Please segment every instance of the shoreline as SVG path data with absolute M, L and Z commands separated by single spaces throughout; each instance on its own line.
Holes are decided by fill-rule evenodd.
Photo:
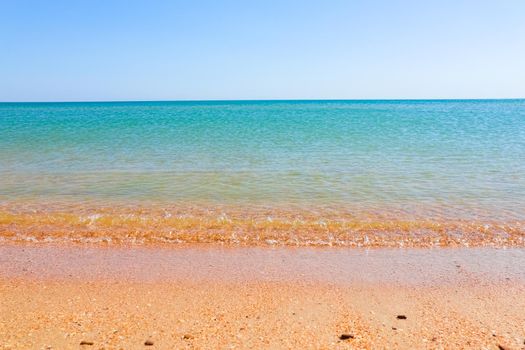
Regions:
M 0 323 L 1 349 L 44 348 L 61 349 L 78 348 L 81 342 L 93 343 L 82 348 L 241 348 L 429 348 L 458 348 L 521 349 L 525 344 L 525 275 L 521 269 L 525 264 L 525 250 L 516 248 L 500 249 L 486 248 L 384 249 L 223 247 L 199 245 L 188 245 L 176 248 L 154 247 L 111 247 L 63 245 L 6 244 L 0 245 L 0 293 L 3 297 Z M 348 339 L 339 339 L 343 334 L 350 335 Z
M 210 206 L 202 204 L 186 205 L 165 205 L 138 206 L 132 203 L 110 205 L 50 202 L 35 203 L 10 202 L 0 203 L 0 242 L 35 243 L 122 245 L 160 245 L 211 244 L 244 247 L 264 246 L 374 248 L 389 248 L 482 247 L 525 247 L 525 223 L 522 216 L 516 215 L 499 216 L 494 213 L 470 217 L 452 213 L 452 208 L 421 208 L 419 212 L 406 212 L 385 208 L 377 211 L 344 207 L 292 207 Z

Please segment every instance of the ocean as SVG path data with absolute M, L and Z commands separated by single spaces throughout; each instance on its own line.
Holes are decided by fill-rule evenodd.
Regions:
M 334 100 L 330 101 L 235 101 L 48 103 L 0 103 L 0 238 L 7 240 L 73 240 L 115 242 L 218 242 L 232 244 L 338 245 L 344 246 L 511 245 L 525 245 L 525 100 Z

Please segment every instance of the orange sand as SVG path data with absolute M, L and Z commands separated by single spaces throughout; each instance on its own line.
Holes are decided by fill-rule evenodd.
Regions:
M 83 346 L 87 349 L 143 349 L 145 341 L 150 340 L 157 349 L 191 348 L 205 349 L 224 348 L 405 348 L 446 348 L 497 349 L 498 344 L 510 348 L 521 349 L 525 338 L 525 293 L 511 288 L 503 290 L 486 286 L 482 288 L 423 288 L 391 287 L 379 285 L 355 285 L 347 288 L 274 282 L 261 283 L 151 283 L 67 281 L 4 281 L 0 282 L 2 300 L 2 315 L 0 325 L 1 347 L 7 349 L 76 349 L 82 341 L 93 342 L 93 346 Z M 338 337 L 346 333 L 355 337 L 342 342 Z M 398 314 L 407 315 L 407 320 L 395 319 Z
M 525 347 L 525 276 L 522 271 L 525 254 L 523 250 L 472 249 L 456 250 L 377 250 L 373 251 L 327 249 L 222 249 L 215 247 L 187 247 L 171 250 L 160 248 L 111 248 L 23 245 L 0 245 L 0 349 L 88 349 L 259 348 L 423 348 L 520 349 Z M 349 339 L 339 340 L 342 334 L 352 335 Z M 407 320 L 397 319 L 397 315 L 405 315 Z M 80 346 L 81 341 L 94 344 Z

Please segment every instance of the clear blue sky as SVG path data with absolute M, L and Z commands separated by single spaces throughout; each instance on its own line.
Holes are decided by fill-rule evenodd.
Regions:
M 174 1 L 48 0 L 44 1 L 0 0 L 0 101 L 147 100 L 202 99 L 448 98 L 502 98 L 525 97 L 525 0 L 353 1 L 269 1 L 239 1 L 199 0 Z

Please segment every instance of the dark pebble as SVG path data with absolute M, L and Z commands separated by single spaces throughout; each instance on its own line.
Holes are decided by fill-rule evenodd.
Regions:
M 396 327 L 392 327 L 392 330 L 397 330 L 397 328 Z
M 82 341 L 81 340 L 80 345 L 94 345 L 94 342 L 90 341 Z
M 144 345 L 149 346 L 150 346 L 154 345 L 153 341 L 149 340 L 146 340 L 144 344 Z
M 397 319 L 404 320 L 405 320 L 408 318 L 404 315 L 397 315 Z
M 511 349 L 507 347 L 500 344 L 498 344 L 498 349 L 501 350 L 509 350 Z
M 349 334 L 341 334 L 339 337 L 340 340 L 344 340 L 353 339 L 354 337 L 353 335 Z

